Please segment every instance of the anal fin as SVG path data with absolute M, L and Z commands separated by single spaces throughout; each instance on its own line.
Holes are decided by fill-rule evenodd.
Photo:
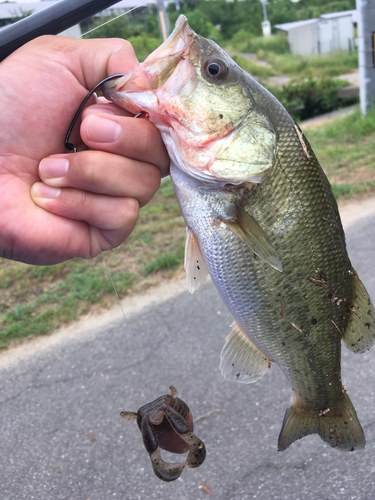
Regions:
M 194 293 L 205 282 L 206 282 L 209 276 L 209 272 L 202 253 L 197 239 L 191 229 L 187 227 L 186 230 L 185 259 L 185 263 L 184 265 L 186 273 L 187 287 L 190 293 Z
M 230 334 L 227 336 L 226 341 L 221 353 L 221 362 L 220 367 L 223 377 L 230 381 L 236 381 L 242 383 L 254 383 L 268 370 L 271 365 L 271 361 L 256 347 L 238 325 L 234 321 Z
M 285 413 L 284 419 L 278 442 L 278 450 L 283 451 L 289 447 L 293 442 L 307 435 L 316 433 L 327 443 L 332 447 L 337 448 L 342 451 L 353 451 L 357 449 L 361 449 L 365 447 L 365 437 L 354 408 L 347 394 L 343 392 L 339 402 L 331 408 L 327 408 L 316 414 L 299 409 L 297 404 L 292 404 Z
M 350 318 L 343 337 L 343 340 L 348 349 L 356 353 L 362 353 L 368 350 L 375 342 L 375 311 L 366 289 L 355 271 L 353 278 L 355 280 L 354 285 L 354 299 L 352 304 L 348 304 L 350 312 Z

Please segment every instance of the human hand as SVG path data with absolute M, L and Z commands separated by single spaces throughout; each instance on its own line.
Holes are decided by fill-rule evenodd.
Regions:
M 0 101 L 2 117 L 2 132 L 0 139 L 0 256 L 32 264 L 54 264 L 77 256 L 91 258 L 122 243 L 134 228 L 138 215 L 138 209 L 150 200 L 158 188 L 161 176 L 167 175 L 169 160 L 158 131 L 148 120 L 134 118 L 127 112 L 112 104 L 99 102 L 86 108 L 82 115 L 82 124 L 74 128 L 70 140 L 78 149 L 78 153 L 67 153 L 64 147 L 64 138 L 72 118 L 88 91 L 104 78 L 113 74 L 130 72 L 139 64 L 129 43 L 118 39 L 84 40 L 47 36 L 28 43 L 0 63 Z

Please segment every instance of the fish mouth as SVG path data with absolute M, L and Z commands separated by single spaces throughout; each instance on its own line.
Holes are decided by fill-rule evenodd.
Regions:
M 187 19 L 184 15 L 180 15 L 177 20 L 174 29 L 167 39 L 154 51 L 146 58 L 144 62 L 145 64 L 160 59 L 174 59 L 176 56 L 183 57 L 187 56 L 194 39 L 197 35 L 195 33 L 190 27 Z
M 189 56 L 191 47 L 197 35 L 190 27 L 187 19 L 184 15 L 180 15 L 176 22 L 175 28 L 169 36 L 156 50 L 151 53 L 137 69 L 121 78 L 110 81 L 103 85 L 103 95 L 110 95 L 114 92 L 143 92 L 147 90 L 155 91 L 164 85 L 172 75 L 181 60 Z

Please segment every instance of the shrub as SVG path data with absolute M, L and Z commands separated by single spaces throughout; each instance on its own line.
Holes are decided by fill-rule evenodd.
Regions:
M 143 61 L 148 55 L 161 45 L 162 40 L 158 38 L 151 38 L 146 35 L 137 36 L 133 37 L 129 37 L 128 40 L 132 45 L 139 61 Z
M 348 85 L 348 82 L 329 78 L 320 79 L 310 78 L 300 83 L 290 83 L 280 88 L 268 88 L 296 120 L 303 120 L 317 116 L 358 102 L 358 98 L 350 99 L 337 99 L 337 90 L 342 87 Z

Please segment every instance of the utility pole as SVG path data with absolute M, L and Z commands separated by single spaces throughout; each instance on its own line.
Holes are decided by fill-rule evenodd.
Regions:
M 169 36 L 170 32 L 170 27 L 168 15 L 165 8 L 164 0 L 157 0 L 158 21 L 160 33 L 163 40 L 165 41 L 168 36 Z
M 271 36 L 271 27 L 270 23 L 267 18 L 266 3 L 267 0 L 261 0 L 261 2 L 263 6 L 264 21 L 262 23 L 262 27 L 263 35 L 264 37 L 268 37 Z
M 371 107 L 375 105 L 375 0 L 357 0 L 358 30 L 359 73 L 360 77 L 360 104 L 362 115 L 365 116 Z

